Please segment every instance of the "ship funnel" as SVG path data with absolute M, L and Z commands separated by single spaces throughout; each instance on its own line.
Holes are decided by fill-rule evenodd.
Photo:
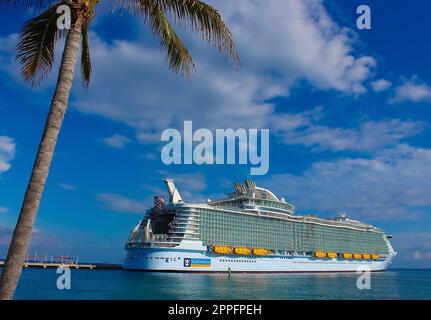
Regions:
M 177 189 L 174 184 L 173 180 L 171 179 L 164 179 L 164 181 L 168 190 L 169 196 L 169 202 L 172 203 L 178 203 L 183 201 Z

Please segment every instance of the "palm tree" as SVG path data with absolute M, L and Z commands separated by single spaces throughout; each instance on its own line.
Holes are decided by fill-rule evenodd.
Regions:
M 23 262 L 27 253 L 35 220 L 50 167 L 59 133 L 67 107 L 79 50 L 81 46 L 81 69 L 84 85 L 88 86 L 91 75 L 91 67 L 88 37 L 88 29 L 95 15 L 100 0 L 62 0 L 58 1 L 40 0 L 1 0 L 0 4 L 16 7 L 48 8 L 39 15 L 26 23 L 21 33 L 17 48 L 17 60 L 22 64 L 22 78 L 32 85 L 37 85 L 51 70 L 54 60 L 54 48 L 60 39 L 65 38 L 64 47 L 55 90 L 34 165 L 8 252 L 0 282 L 0 300 L 12 299 L 22 270 Z M 142 18 L 148 25 L 154 34 L 160 38 L 160 47 L 165 53 L 169 68 L 188 77 L 192 76 L 194 69 L 193 60 L 188 50 L 177 35 L 168 18 L 172 18 L 180 25 L 188 25 L 192 31 L 200 33 L 203 39 L 214 45 L 236 64 L 240 61 L 230 32 L 216 9 L 199 0 L 111 0 L 110 4 L 128 11 Z M 57 20 L 61 15 L 56 12 L 59 5 L 67 5 L 71 11 L 71 26 L 69 30 L 62 30 L 57 27 Z

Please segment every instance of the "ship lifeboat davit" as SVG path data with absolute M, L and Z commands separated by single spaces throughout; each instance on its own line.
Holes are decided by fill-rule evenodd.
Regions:
M 228 246 L 213 246 L 212 249 L 214 253 L 221 254 L 230 254 L 232 252 L 230 247 Z
M 342 256 L 343 258 L 348 259 L 352 259 L 353 255 L 352 253 L 343 253 Z
M 254 255 L 263 256 L 269 255 L 268 254 L 268 250 L 264 248 L 253 248 L 252 251 Z
M 315 257 L 318 258 L 326 258 L 326 253 L 321 251 L 315 251 L 314 254 Z
M 240 255 L 248 255 L 252 252 L 251 251 L 249 248 L 243 247 L 234 247 L 234 253 Z
M 337 258 L 337 253 L 335 252 L 328 252 L 327 255 L 329 258 Z
M 356 253 L 354 253 L 353 256 L 354 259 L 362 259 L 362 254 Z

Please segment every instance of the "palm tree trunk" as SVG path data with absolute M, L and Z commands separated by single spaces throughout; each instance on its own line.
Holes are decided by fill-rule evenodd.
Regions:
M 81 38 L 82 17 L 78 16 L 73 26 L 68 32 L 64 49 L 57 82 L 50 109 L 29 182 L 9 249 L 0 281 L 0 300 L 10 300 L 13 296 L 19 280 L 33 231 L 34 223 L 38 210 L 54 153 L 54 150 L 67 107 L 70 92 L 74 75 Z

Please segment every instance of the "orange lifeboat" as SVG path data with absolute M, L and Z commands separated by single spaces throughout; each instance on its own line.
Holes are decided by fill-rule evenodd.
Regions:
M 214 253 L 221 254 L 230 254 L 232 252 L 230 247 L 228 246 L 213 246 L 212 249 Z
M 327 255 L 329 258 L 337 258 L 337 256 L 338 256 L 336 252 L 328 252 Z
M 255 255 L 264 256 L 268 255 L 268 250 L 264 248 L 254 248 L 253 247 L 252 252 Z
M 314 254 L 315 257 L 318 258 L 326 258 L 326 253 L 321 251 L 315 251 Z
M 234 247 L 234 251 L 232 251 L 236 254 L 241 255 L 248 255 L 252 252 L 251 251 L 249 248 L 245 247 Z

